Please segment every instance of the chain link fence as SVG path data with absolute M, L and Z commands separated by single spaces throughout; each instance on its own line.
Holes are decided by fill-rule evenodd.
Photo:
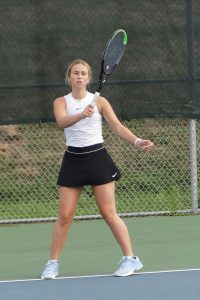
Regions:
M 142 137 L 146 137 L 155 142 L 155 150 L 149 154 L 141 153 L 134 147 L 116 137 L 104 123 L 105 144 L 119 167 L 123 176 L 117 184 L 116 197 L 118 212 L 123 215 L 135 215 L 194 212 L 199 212 L 198 191 L 200 189 L 198 173 L 199 163 L 200 75 L 200 54 L 199 50 L 200 32 L 200 2 L 196 0 L 151 1 L 127 0 L 100 1 L 96 0 L 47 0 L 36 1 L 28 0 L 0 0 L 0 19 L 1 35 L 0 60 L 2 72 L 0 74 L 0 222 L 51 220 L 56 217 L 58 208 L 57 176 L 65 148 L 64 133 L 55 126 L 52 105 L 53 99 L 70 92 L 63 83 L 68 64 L 74 59 L 81 57 L 90 63 L 94 71 L 91 92 L 95 91 L 99 73 L 100 62 L 103 48 L 108 38 L 113 31 L 120 27 L 126 30 L 128 35 L 128 43 L 122 62 L 109 80 L 103 91 L 104 95 L 111 103 L 118 117 L 122 119 L 125 125 Z M 86 186 L 79 204 L 76 218 L 99 217 L 91 189 Z
M 141 119 L 139 120 L 123 121 L 124 125 L 142 137 L 151 139 L 155 144 L 155 150 L 150 153 L 143 153 L 114 135 L 108 126 L 104 123 L 104 132 L 105 144 L 121 171 L 122 177 L 117 184 L 116 193 L 116 203 L 119 214 L 126 215 L 138 215 L 185 212 L 193 212 L 191 185 L 191 155 L 189 125 L 189 121 L 184 119 Z M 64 135 L 62 130 L 58 129 L 54 123 L 6 125 L 0 126 L 0 223 L 27 221 L 41 221 L 54 220 L 57 214 L 58 206 L 58 195 L 56 183 L 58 173 L 65 147 Z M 90 187 L 86 187 L 81 197 L 77 211 L 76 218 L 83 218 L 100 217 Z M 200 123 L 197 122 L 196 130 L 198 155 L 200 148 Z M 197 155 L 197 164 L 199 167 L 199 156 Z M 195 212 L 199 212 L 198 203 Z M 198 177 L 198 190 L 200 186 Z

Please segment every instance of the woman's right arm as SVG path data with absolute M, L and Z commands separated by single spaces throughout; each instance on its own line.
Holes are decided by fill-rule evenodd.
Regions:
M 55 99 L 54 104 L 53 102 L 54 114 L 56 121 L 58 127 L 63 129 L 72 125 L 84 118 L 83 112 L 73 115 L 68 115 L 66 109 L 67 108 L 66 105 L 67 105 L 63 96 L 59 98 Z
M 89 105 L 80 113 L 79 113 L 72 115 L 68 115 L 67 112 L 67 105 L 65 100 L 64 97 L 60 97 L 55 100 L 53 104 L 54 110 L 54 114 L 56 121 L 58 127 L 62 129 L 65 128 L 70 127 L 70 126 L 87 117 L 91 117 L 93 115 L 94 109 L 91 105 Z

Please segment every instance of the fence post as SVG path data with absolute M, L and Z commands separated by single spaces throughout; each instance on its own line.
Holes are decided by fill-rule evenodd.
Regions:
M 193 119 L 189 121 L 189 129 L 190 143 L 189 141 L 190 147 L 190 166 L 191 184 L 191 202 L 192 210 L 193 212 L 197 212 L 198 208 L 198 189 L 197 170 L 197 156 L 196 137 L 196 120 L 193 120 Z
M 186 0 L 186 7 L 187 29 L 187 38 L 188 60 L 188 77 L 189 97 L 193 108 L 193 112 L 195 112 L 196 106 L 195 84 L 194 71 L 194 65 L 193 42 L 193 18 L 192 13 L 193 5 L 192 0 Z M 191 187 L 191 202 L 192 210 L 193 212 L 197 212 L 198 208 L 198 193 L 197 170 L 197 158 L 196 135 L 196 120 L 192 119 L 189 122 L 189 133 L 190 139 L 189 137 L 190 157 L 190 165 Z

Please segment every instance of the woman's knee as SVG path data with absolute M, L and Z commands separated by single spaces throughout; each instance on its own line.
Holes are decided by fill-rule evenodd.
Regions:
M 60 213 L 57 220 L 62 226 L 69 224 L 71 224 L 74 218 L 74 213 Z
M 113 222 L 117 217 L 117 213 L 115 212 L 113 212 L 101 211 L 101 215 L 102 217 L 108 224 Z

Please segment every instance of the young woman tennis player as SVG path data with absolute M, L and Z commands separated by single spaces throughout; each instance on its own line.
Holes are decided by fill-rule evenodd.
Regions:
M 68 69 L 66 76 L 66 80 L 70 85 L 72 90 L 70 94 L 59 98 L 54 101 L 54 111 L 55 117 L 58 127 L 64 129 L 67 146 L 63 159 L 57 183 L 59 187 L 59 199 L 60 207 L 59 214 L 54 229 L 52 238 L 50 259 L 47 263 L 41 277 L 43 279 L 54 279 L 58 274 L 59 258 L 71 224 L 73 220 L 81 193 L 85 185 L 90 185 L 92 189 L 97 205 L 102 217 L 108 225 L 122 250 L 123 256 L 120 262 L 118 270 L 113 274 L 116 276 L 128 276 L 132 274 L 143 267 L 142 263 L 137 256 L 134 256 L 128 231 L 126 226 L 122 219 L 117 215 L 115 204 L 115 183 L 120 177 L 120 172 L 104 146 L 102 134 L 102 116 L 118 136 L 144 151 L 149 151 L 153 145 L 152 141 L 140 139 L 128 129 L 122 125 L 114 113 L 110 104 L 105 98 L 99 96 L 95 108 L 90 104 L 94 95 L 86 90 L 92 76 L 90 67 L 86 61 L 79 59 L 72 62 Z

